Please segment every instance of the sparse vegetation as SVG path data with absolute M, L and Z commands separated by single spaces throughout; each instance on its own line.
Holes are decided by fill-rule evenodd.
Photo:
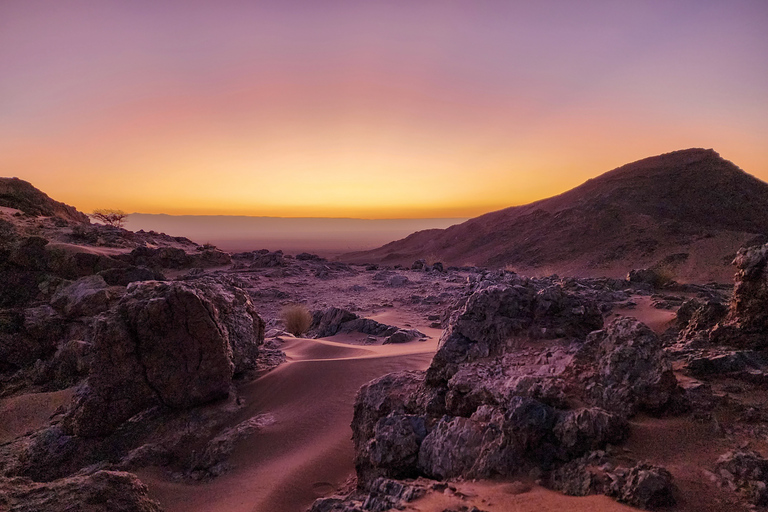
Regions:
M 111 209 L 98 209 L 93 211 L 89 216 L 109 226 L 120 228 L 122 227 L 128 214 L 121 210 Z
M 281 311 L 280 316 L 284 323 L 286 330 L 295 336 L 300 336 L 307 332 L 311 325 L 312 321 L 312 315 L 304 305 L 300 304 L 295 304 L 284 307 Z
M 668 266 L 664 265 L 665 266 L 660 266 L 653 269 L 656 275 L 653 285 L 657 288 L 660 288 L 666 285 L 674 282 L 675 275 L 673 270 Z

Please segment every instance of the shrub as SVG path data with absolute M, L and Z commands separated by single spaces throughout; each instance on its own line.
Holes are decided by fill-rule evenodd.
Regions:
M 312 315 L 304 305 L 298 304 L 285 306 L 281 311 L 280 316 L 284 323 L 286 330 L 295 336 L 300 336 L 306 332 L 310 327 L 312 322 Z
M 127 214 L 121 210 L 105 209 L 97 209 L 89 216 L 109 226 L 121 228 L 123 224 L 128 214 Z

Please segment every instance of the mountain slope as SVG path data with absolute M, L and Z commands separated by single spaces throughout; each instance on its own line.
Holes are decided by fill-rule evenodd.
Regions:
M 520 271 L 537 274 L 555 272 L 570 275 L 623 275 L 632 268 L 656 265 L 665 266 L 680 280 L 731 280 L 730 260 L 741 244 L 768 233 L 768 185 L 746 173 L 711 150 L 689 149 L 644 159 L 610 171 L 558 196 L 490 213 L 446 229 L 423 231 L 371 251 L 347 254 L 341 260 L 353 262 L 379 262 L 409 264 L 416 259 L 430 257 L 451 265 L 508 266 Z
M 0 178 L 0 206 L 17 209 L 29 215 L 36 216 L 56 217 L 73 222 L 86 224 L 90 222 L 88 216 L 69 205 L 54 200 L 28 182 L 17 178 Z

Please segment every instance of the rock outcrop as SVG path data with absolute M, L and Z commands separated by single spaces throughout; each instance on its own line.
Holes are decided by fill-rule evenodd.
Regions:
M 501 280 L 478 282 L 474 291 L 459 302 L 427 372 L 402 372 L 385 376 L 362 387 L 358 393 L 352 426 L 359 486 L 363 489 L 377 478 L 410 478 L 420 476 L 435 478 L 484 478 L 516 475 L 534 468 L 547 471 L 604 446 L 621 442 L 629 434 L 627 419 L 640 410 L 659 411 L 669 406 L 679 389 L 657 335 L 634 319 L 620 318 L 602 330 L 602 315 L 594 302 L 550 282 L 506 276 Z
M 132 283 L 117 306 L 99 319 L 94 332 L 93 363 L 86 387 L 81 390 L 75 407 L 65 423 L 68 431 L 75 435 L 87 437 L 108 435 L 133 415 L 153 405 L 161 405 L 174 408 L 188 408 L 228 396 L 236 366 L 243 372 L 258 350 L 258 346 L 263 340 L 263 323 L 242 291 L 235 289 L 226 290 L 210 281 L 194 286 L 178 282 L 150 282 Z
M 70 222 L 80 224 L 86 224 L 90 222 L 86 215 L 78 211 L 73 207 L 54 200 L 27 182 L 16 178 L 0 178 L 0 206 L 14 208 L 32 216 L 52 216 Z
M 414 329 L 401 329 L 395 326 L 387 325 L 368 318 L 363 318 L 345 309 L 334 307 L 314 312 L 310 329 L 317 337 L 326 337 L 341 333 L 359 332 L 364 334 L 387 337 L 386 343 L 404 343 L 419 338 L 425 338 L 424 334 Z

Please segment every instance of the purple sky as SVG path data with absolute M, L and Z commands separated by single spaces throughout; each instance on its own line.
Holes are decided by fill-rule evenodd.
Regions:
M 604 171 L 636 159 L 687 147 L 711 147 L 760 179 L 768 179 L 768 1 L 565 2 L 256 2 L 68 1 L 0 0 L 0 174 L 23 177 L 53 196 L 86 210 L 104 206 L 144 212 L 387 217 L 471 215 L 556 194 Z

